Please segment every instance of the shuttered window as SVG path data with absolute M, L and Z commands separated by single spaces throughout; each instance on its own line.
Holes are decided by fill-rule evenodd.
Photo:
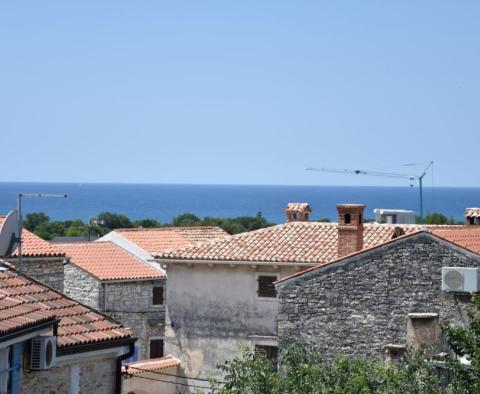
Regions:
M 264 357 L 270 360 L 275 364 L 277 364 L 278 356 L 278 349 L 276 346 L 260 345 L 255 345 L 255 355 Z
M 163 286 L 159 286 L 157 287 L 153 287 L 153 302 L 152 300 L 153 305 L 163 305 L 164 301 L 164 290 Z
M 277 294 L 275 287 L 273 283 L 277 280 L 277 276 L 272 276 L 260 275 L 257 280 L 258 282 L 258 286 L 257 295 L 260 297 L 267 297 L 274 298 L 278 295 Z
M 151 359 L 154 358 L 158 358 L 163 357 L 164 353 L 164 341 L 161 339 L 151 339 L 150 341 L 149 352 L 149 356 Z

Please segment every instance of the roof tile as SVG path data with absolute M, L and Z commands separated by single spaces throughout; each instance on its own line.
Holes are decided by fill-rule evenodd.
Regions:
M 61 293 L 56 291 L 12 270 L 0 271 L 0 336 L 29 326 L 33 324 L 58 318 L 58 347 L 63 348 L 69 346 L 127 338 L 131 338 L 131 333 L 119 323 L 108 317 L 67 297 Z
M 114 243 L 109 241 L 99 241 L 97 242 L 85 242 L 59 245 L 70 259 L 71 263 L 101 280 L 122 280 L 145 279 L 156 279 L 165 277 L 164 272 L 149 265 L 123 249 Z

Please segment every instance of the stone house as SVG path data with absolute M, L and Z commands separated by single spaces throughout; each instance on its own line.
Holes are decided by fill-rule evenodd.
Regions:
M 63 291 L 63 268 L 65 261 L 65 255 L 63 251 L 55 245 L 42 239 L 28 230 L 22 229 L 22 251 L 23 263 L 22 272 L 51 287 L 59 291 Z M 9 263 L 16 267 L 18 264 L 18 252 L 16 249 L 8 259 Z M 5 218 L 4 216 L 0 216 L 0 228 Z
M 472 226 L 458 227 L 433 227 L 424 229 L 349 255 L 281 280 L 276 285 L 280 301 L 278 320 L 279 345 L 281 349 L 296 341 L 314 344 L 325 358 L 332 358 L 340 354 L 372 357 L 377 359 L 394 358 L 410 344 L 416 347 L 426 343 L 433 343 L 442 346 L 440 326 L 444 323 L 465 324 L 465 310 L 470 304 L 470 294 L 462 291 L 442 291 L 443 270 L 447 267 L 465 267 L 480 268 L 480 228 Z
M 111 241 L 147 263 L 159 267 L 153 261 L 153 256 L 161 254 L 168 250 L 182 248 L 197 243 L 230 236 L 224 230 L 218 227 L 210 226 L 197 226 L 195 227 L 175 227 L 153 228 L 130 228 L 116 229 L 107 234 L 99 239 L 99 241 Z
M 69 244 L 65 243 L 59 244 L 68 259 L 65 269 L 64 289 L 67 295 L 105 313 L 131 329 L 134 336 L 138 338 L 135 355 L 130 360 L 137 360 L 143 358 L 156 358 L 164 356 L 165 292 L 165 275 L 163 271 L 146 264 L 144 262 L 110 241 L 99 241 L 97 242 L 78 242 Z
M 190 377 L 206 377 L 219 374 L 216 365 L 239 354 L 242 345 L 264 352 L 272 359 L 276 359 L 278 342 L 277 333 L 278 298 L 274 282 L 320 264 L 324 264 L 351 253 L 380 244 L 400 236 L 418 231 L 420 227 L 415 225 L 394 225 L 363 222 L 364 205 L 338 205 L 339 223 L 327 223 L 311 222 L 311 208 L 305 203 L 297 203 L 286 206 L 287 223 L 194 245 L 161 254 L 155 260 L 166 267 L 168 277 L 167 294 L 167 312 L 165 344 L 166 350 L 180 359 L 185 374 Z
M 5 266 L 0 272 L 0 374 L 0 392 L 33 394 L 40 393 L 72 394 L 85 393 L 121 393 L 121 368 L 122 360 L 133 355 L 135 341 L 130 332 L 117 322 L 67 297 L 56 290 Z

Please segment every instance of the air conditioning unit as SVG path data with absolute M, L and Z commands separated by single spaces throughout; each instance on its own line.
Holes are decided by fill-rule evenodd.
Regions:
M 56 362 L 56 336 L 40 336 L 32 339 L 31 348 L 31 370 L 44 370 L 49 369 L 55 366 Z
M 446 291 L 455 292 L 463 292 L 467 293 L 474 292 L 478 292 L 480 289 L 480 268 L 448 267 L 442 267 L 442 290 Z

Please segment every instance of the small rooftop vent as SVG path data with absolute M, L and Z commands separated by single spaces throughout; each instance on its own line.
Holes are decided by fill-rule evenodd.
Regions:
M 455 292 L 463 292 L 467 293 L 472 292 L 478 292 L 480 287 L 480 268 L 448 267 L 442 267 L 442 290 L 446 291 Z

